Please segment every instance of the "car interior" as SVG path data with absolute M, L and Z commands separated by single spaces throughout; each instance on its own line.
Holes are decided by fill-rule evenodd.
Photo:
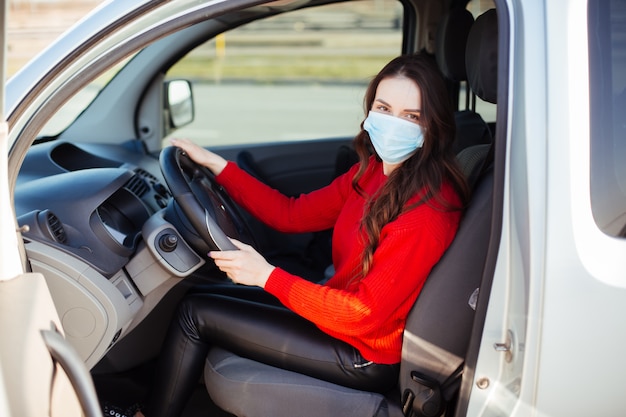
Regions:
M 507 33 L 501 9 L 492 1 L 361 0 L 338 2 L 323 0 L 279 1 L 220 10 L 209 4 L 187 12 L 131 42 L 110 46 L 111 58 L 98 60 L 75 86 L 44 104 L 25 130 L 36 132 L 15 179 L 15 208 L 29 270 L 45 274 L 66 337 L 90 371 L 100 400 L 127 406 L 145 397 L 168 325 L 180 299 L 190 290 L 210 291 L 212 285 L 229 282 L 206 255 L 209 250 L 230 248 L 229 236 L 253 245 L 272 263 L 319 284 L 333 274 L 330 250 L 331 231 L 290 235 L 268 228 L 238 206 L 209 174 L 167 143 L 170 137 L 189 137 L 234 161 L 252 175 L 290 196 L 323 187 L 358 161 L 350 144 L 363 118 L 362 96 L 369 77 L 394 55 L 417 52 L 431 55 L 444 75 L 455 110 L 456 129 L 455 151 L 473 192 L 453 243 L 432 271 L 409 316 L 405 330 L 400 375 L 396 389 L 384 395 L 351 389 L 246 359 L 216 346 L 208 353 L 203 376 L 183 416 L 369 416 L 373 417 L 463 415 L 467 406 L 498 243 L 501 211 L 498 195 L 502 182 L 506 106 L 503 50 Z M 340 39 L 356 52 L 377 55 L 368 69 L 366 60 L 357 62 L 364 67 L 342 69 L 356 77 L 341 81 L 342 73 L 333 73 L 331 82 L 306 72 L 300 79 L 290 78 L 290 71 L 315 70 L 316 61 L 326 70 L 344 54 Z M 240 63 L 241 56 L 267 48 L 268 68 L 284 67 L 287 76 L 273 82 L 263 78 L 264 67 Z M 212 81 L 203 83 L 194 63 L 209 55 L 210 66 L 202 68 Z M 328 113 L 315 114 L 314 104 Z M 336 110 L 340 104 L 353 113 Z M 297 112 L 306 120 L 292 120 Z M 260 75 L 254 81 L 246 71 Z M 365 46 L 352 46 L 352 38 Z

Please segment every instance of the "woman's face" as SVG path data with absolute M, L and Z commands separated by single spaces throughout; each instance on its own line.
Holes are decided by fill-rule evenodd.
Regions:
M 404 119 L 419 125 L 422 105 L 421 92 L 415 82 L 405 77 L 404 76 L 384 78 L 379 84 L 376 91 L 375 98 L 370 109 L 371 111 L 385 114 Z M 400 163 L 394 164 L 383 161 L 383 173 L 387 176 L 395 169 L 402 164 Z
M 388 114 L 405 119 L 418 124 L 421 113 L 421 92 L 417 85 L 410 79 L 403 77 L 390 77 L 382 80 L 377 87 L 376 94 L 370 110 L 377 112 Z

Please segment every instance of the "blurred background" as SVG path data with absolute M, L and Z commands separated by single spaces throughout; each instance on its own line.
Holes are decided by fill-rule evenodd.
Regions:
M 102 1 L 96 0 L 9 0 L 8 5 L 7 21 L 8 25 L 7 52 L 7 73 L 9 77 L 69 27 L 98 5 Z
M 103 0 L 9 0 L 7 17 L 8 25 L 7 53 L 8 57 L 7 68 L 7 77 L 11 76 L 27 62 L 46 47 L 64 31 L 100 4 Z M 365 6 L 362 10 L 367 19 L 371 21 L 374 13 L 374 25 L 378 25 L 381 30 L 391 22 L 394 27 L 389 29 L 399 30 L 399 6 L 394 0 L 374 0 L 374 10 Z M 342 16 L 340 4 L 330 20 L 327 13 L 318 18 L 323 22 L 323 26 L 337 24 L 350 27 L 355 16 Z M 467 6 L 475 15 L 493 6 L 493 0 L 474 0 Z M 364 16 L 357 16 L 358 20 Z M 317 28 L 307 28 L 316 30 Z
M 172 134 L 189 138 L 207 146 L 243 143 L 344 136 L 350 138 L 363 118 L 362 100 L 367 83 L 390 59 L 401 53 L 403 8 L 398 0 L 364 0 L 358 2 L 340 3 L 292 12 L 248 24 L 219 35 L 198 46 L 167 70 L 166 79 L 188 79 L 193 86 L 196 113 L 204 116 Z M 9 78 L 57 38 L 60 34 L 101 4 L 103 0 L 8 0 L 7 74 Z M 66 103 L 44 128 L 39 135 L 52 137 L 63 131 L 82 111 L 126 61 L 126 58 L 92 81 Z M 472 0 L 467 8 L 476 16 L 493 5 L 493 0 Z M 477 106 L 487 121 L 495 120 L 495 106 L 478 101 Z M 465 104 L 465 90 L 463 85 L 459 102 Z M 434 38 L 427 51 L 434 53 Z M 307 120 L 312 113 L 318 116 Z M 253 134 L 248 126 L 254 126 Z

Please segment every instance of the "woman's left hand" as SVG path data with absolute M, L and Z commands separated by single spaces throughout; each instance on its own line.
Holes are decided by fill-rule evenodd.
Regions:
M 228 277 L 236 283 L 246 285 L 264 287 L 270 275 L 275 267 L 267 262 L 255 249 L 248 245 L 234 239 L 230 239 L 240 250 L 222 251 L 211 251 L 208 255 L 214 260 L 217 267 L 222 271 L 226 273 Z

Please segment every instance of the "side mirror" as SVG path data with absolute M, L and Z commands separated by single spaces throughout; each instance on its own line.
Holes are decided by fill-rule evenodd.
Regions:
M 194 120 L 194 104 L 191 83 L 186 80 L 173 80 L 165 82 L 165 101 L 166 123 L 169 125 L 165 127 L 168 132 L 186 125 L 190 123 Z

